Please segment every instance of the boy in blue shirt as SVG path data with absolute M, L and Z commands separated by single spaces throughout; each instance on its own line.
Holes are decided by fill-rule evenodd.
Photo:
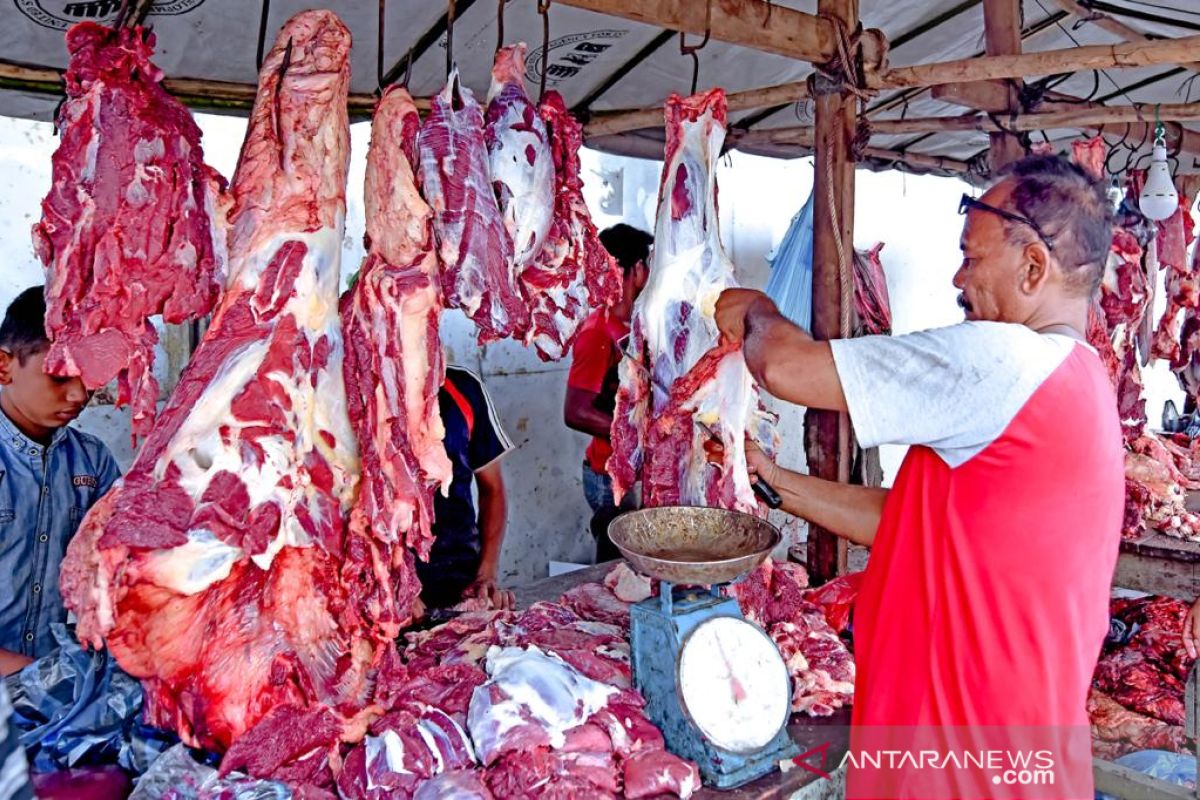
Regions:
M 66 621 L 66 612 L 59 589 L 59 569 L 67 546 L 88 509 L 106 493 L 121 473 L 109 449 L 98 438 L 68 427 L 91 399 L 80 379 L 47 375 L 42 368 L 49 345 L 44 326 L 45 306 L 43 286 L 35 286 L 21 293 L 10 305 L 0 326 L 0 509 L 0 613 L 0 674 L 9 674 L 56 648 L 49 624 Z

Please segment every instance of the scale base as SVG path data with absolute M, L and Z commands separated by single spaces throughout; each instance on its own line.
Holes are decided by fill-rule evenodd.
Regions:
M 662 731 L 668 751 L 697 763 L 704 784 L 719 789 L 735 788 L 769 773 L 778 767 L 779 762 L 799 754 L 799 749 L 791 740 L 785 725 L 765 747 L 752 753 L 735 753 L 716 746 L 699 731 L 682 705 L 676 681 L 679 653 L 686 637 L 701 624 L 715 617 L 744 618 L 735 599 L 721 596 L 718 585 L 709 589 L 677 590 L 665 582 L 660 587 L 660 596 L 642 601 L 631 607 L 631 656 L 635 688 L 647 699 L 646 715 Z

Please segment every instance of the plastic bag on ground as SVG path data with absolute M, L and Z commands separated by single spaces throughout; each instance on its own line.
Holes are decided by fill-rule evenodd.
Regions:
M 221 779 L 216 768 L 198 762 L 184 745 L 178 744 L 165 752 L 139 780 L 128 800 L 291 800 L 292 794 L 287 786 L 277 781 L 256 780 L 234 772 Z
M 139 722 L 143 704 L 143 694 L 140 682 L 120 669 L 106 651 L 85 652 L 65 625 L 55 625 L 51 627 L 60 647 L 6 679 L 13 706 L 12 724 L 20 731 L 20 741 L 30 759 L 33 772 L 50 772 L 75 767 L 118 763 L 127 770 L 136 774 L 144 771 L 159 754 L 178 740 L 174 735 L 148 728 Z

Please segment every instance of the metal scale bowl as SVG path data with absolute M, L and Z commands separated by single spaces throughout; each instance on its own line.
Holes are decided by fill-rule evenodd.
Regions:
M 767 633 L 744 619 L 736 600 L 723 595 L 721 587 L 742 578 L 760 564 L 781 541 L 781 534 L 769 522 L 747 514 L 721 509 L 693 507 L 657 507 L 624 514 L 609 525 L 609 538 L 638 572 L 661 581 L 659 596 L 639 602 L 631 608 L 631 656 L 635 687 L 646 697 L 648 717 L 661 729 L 669 751 L 697 762 L 705 784 L 730 789 L 765 774 L 798 752 L 785 730 L 790 710 L 790 680 L 785 663 Z

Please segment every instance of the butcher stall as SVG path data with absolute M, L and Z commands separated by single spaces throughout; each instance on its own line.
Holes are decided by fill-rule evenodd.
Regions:
M 800 563 L 780 559 L 771 488 L 750 482 L 744 440 L 777 448 L 780 434 L 737 347 L 719 341 L 711 310 L 716 295 L 737 284 L 718 229 L 717 162 L 728 149 L 780 158 L 813 157 L 811 331 L 819 339 L 888 333 L 890 313 L 879 253 L 853 250 L 856 167 L 956 177 L 976 186 L 1027 152 L 1064 152 L 1111 187 L 1119 224 L 1089 336 L 1116 385 L 1127 452 L 1127 513 L 1118 587 L 1113 626 L 1090 699 L 1098 789 L 1123 797 L 1185 797 L 1195 793 L 1110 761 L 1153 749 L 1181 756 L 1197 747 L 1194 678 L 1178 633 L 1196 588 L 1200 519 L 1187 505 L 1200 484 L 1195 405 L 1200 324 L 1192 212 L 1200 171 L 1200 103 L 1191 102 L 1200 15 L 1138 0 L 487 0 L 340 2 L 318 10 L 282 0 L 220 5 L 202 0 L 16 0 L 0 9 L 0 114 L 55 121 L 60 138 L 33 245 L 46 270 L 47 371 L 109 389 L 130 417 L 139 448 L 123 480 L 85 515 L 66 555 L 60 581 L 74 624 L 54 629 L 60 648 L 7 680 L 15 720 L 42 795 L 207 798 L 681 797 L 820 798 L 841 796 L 854 684 L 852 608 L 861 574 L 849 572 L 846 545 L 814 526 Z M 445 375 L 442 312 L 457 308 L 472 322 L 479 346 L 520 346 L 548 363 L 564 358 L 589 313 L 617 303 L 623 281 L 583 198 L 582 147 L 662 161 L 653 258 L 620 368 L 610 470 L 617 496 L 640 490 L 642 510 L 620 517 L 610 533 L 626 559 L 515 587 L 515 609 L 473 598 L 449 609 L 422 610 L 415 564 L 431 555 L 434 495 L 451 480 L 437 395 Z M 845 414 L 809 412 L 804 431 L 809 472 L 835 481 L 872 481 Z M 365 258 L 343 264 L 351 120 L 371 121 L 364 183 Z M 193 110 L 247 116 L 245 137 L 231 181 L 209 166 Z M 1167 364 L 1190 400 L 1148 424 L 1141 370 Z M 155 366 L 162 322 L 183 329 L 187 364 L 163 393 Z M 722 443 L 723 463 L 710 469 L 705 444 Z

